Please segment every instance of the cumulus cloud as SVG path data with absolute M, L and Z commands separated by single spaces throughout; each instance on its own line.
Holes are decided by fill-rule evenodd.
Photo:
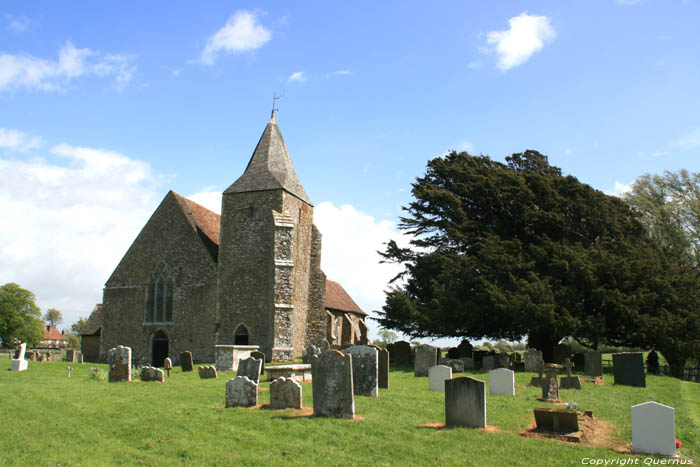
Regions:
M 495 52 L 498 57 L 498 68 L 502 71 L 506 71 L 525 62 L 535 53 L 542 49 L 546 43 L 551 42 L 557 34 L 550 23 L 550 18 L 545 16 L 536 16 L 523 13 L 521 15 L 509 19 L 509 29 L 500 31 L 492 31 L 487 33 L 486 40 L 489 45 L 484 49 L 488 52 Z
M 604 192 L 608 195 L 620 197 L 632 189 L 632 183 L 627 184 L 617 181 L 615 181 L 613 190 L 608 191 Z
M 7 29 L 15 33 L 20 34 L 27 31 L 32 24 L 32 20 L 25 16 L 6 15 L 6 19 L 8 20 Z
M 58 60 L 54 61 L 44 59 L 25 54 L 0 54 L 0 90 L 7 90 L 19 88 L 39 89 L 45 91 L 61 91 L 73 80 L 84 75 L 93 75 L 101 77 L 113 77 L 116 81 L 116 87 L 121 90 L 130 82 L 136 69 L 133 63 L 135 56 L 119 54 L 106 54 L 86 48 L 78 49 L 69 41 L 58 51 Z
M 336 76 L 348 76 L 353 74 L 350 70 L 337 70 L 330 73 L 326 74 L 326 78 L 330 78 Z
M 157 192 L 156 179 L 147 163 L 110 150 L 75 146 L 63 143 L 52 147 L 46 157 L 29 157 L 22 159 L 0 158 L 0 217 L 3 221 L 0 225 L 0 283 L 16 282 L 34 292 L 43 311 L 53 306 L 62 311 L 66 325 L 88 315 L 95 303 L 101 302 L 104 284 L 150 216 L 164 193 Z
M 12 129 L 0 128 L 0 148 L 5 148 L 11 151 L 27 152 L 28 150 L 35 149 L 41 146 L 41 138 L 30 136 L 18 130 Z
M 672 143 L 673 146 L 683 149 L 695 149 L 700 147 L 700 128 L 698 128 L 679 138 Z
M 224 26 L 208 39 L 200 58 L 201 63 L 210 66 L 214 64 L 217 58 L 220 53 L 233 53 L 249 51 L 260 48 L 270 40 L 272 35 L 270 31 L 258 23 L 257 13 L 243 10 L 239 10 L 232 15 Z
M 288 81 L 295 81 L 299 82 L 307 80 L 306 79 L 305 73 L 302 71 L 292 73 L 288 78 Z

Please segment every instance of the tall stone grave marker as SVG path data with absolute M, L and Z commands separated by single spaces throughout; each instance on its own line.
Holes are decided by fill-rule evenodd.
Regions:
M 449 379 L 445 381 L 445 404 L 446 426 L 450 427 L 454 426 L 475 427 L 486 427 L 486 401 L 485 382 L 476 379 L 471 377 L 458 377 L 460 378 Z
M 430 345 L 418 345 L 415 351 L 415 355 L 414 376 L 419 377 L 428 376 L 429 370 L 431 367 L 436 365 L 438 360 L 438 349 Z
M 539 364 L 543 359 L 541 351 L 536 349 L 527 349 L 524 354 L 524 366 L 526 372 L 537 372 Z
M 409 342 L 403 341 L 399 341 L 386 346 L 390 353 L 391 363 L 395 364 L 404 365 L 408 365 L 412 363 L 411 352 L 411 346 Z
M 192 353 L 186 350 L 181 353 L 180 357 L 181 361 L 181 366 L 182 372 L 189 372 L 193 371 L 193 362 Z
M 262 361 L 261 370 L 261 375 L 263 375 L 265 370 L 265 358 L 266 358 L 264 353 L 256 350 L 257 351 L 253 351 L 250 353 L 250 357 L 254 358 L 259 359 Z
M 495 356 L 491 355 L 487 355 L 482 357 L 482 370 L 489 371 L 495 368 Z
M 633 451 L 636 452 L 650 454 L 658 454 L 666 456 L 676 456 L 675 433 L 675 416 L 673 408 L 656 402 L 646 402 L 631 407 L 632 431 L 632 437 Z
M 11 371 L 25 371 L 28 367 L 28 363 L 25 359 L 26 343 L 21 343 L 17 352 L 17 358 L 12 359 L 12 364 Z
M 244 376 L 238 376 L 229 380 L 226 384 L 226 407 L 249 407 L 257 405 L 258 397 L 258 385 L 254 382 Z
M 602 376 L 602 353 L 595 351 L 587 351 L 584 355 L 584 360 L 585 374 L 589 376 L 596 377 Z
M 292 378 L 279 377 L 270 384 L 270 408 L 274 410 L 280 410 L 288 408 L 301 409 L 302 407 L 302 386 Z
M 388 349 L 380 349 L 378 352 L 378 384 L 379 388 L 389 389 L 389 382 L 390 360 L 390 355 Z
M 492 395 L 508 395 L 515 396 L 514 372 L 511 370 L 503 368 L 500 368 L 489 371 L 489 393 Z
M 353 382 L 355 395 L 370 396 L 378 396 L 378 349 L 366 346 L 353 346 L 344 350 L 343 353 L 352 355 Z
M 645 378 L 645 372 L 643 356 L 642 352 L 636 352 L 632 353 L 617 353 L 612 355 L 613 359 L 614 384 L 626 385 L 638 387 L 646 387 Z
M 251 357 L 239 360 L 238 367 L 238 371 L 236 375 L 246 377 L 252 381 L 256 384 L 258 384 L 261 372 L 262 360 L 256 358 Z
M 132 348 L 120 345 L 117 347 L 110 349 L 109 354 L 109 366 L 110 364 L 108 379 L 109 382 L 131 381 L 131 362 Z
M 145 366 L 141 368 L 140 377 L 142 382 L 154 381 L 163 383 L 165 379 L 163 370 L 149 366 Z
M 350 354 L 343 354 L 336 350 L 329 350 L 321 353 L 312 363 L 312 383 L 314 416 L 320 416 L 353 419 L 355 410 L 354 402 L 352 358 Z
M 452 370 L 450 367 L 442 365 L 435 365 L 429 369 L 429 387 L 430 391 L 441 392 L 445 392 L 445 380 L 452 379 Z

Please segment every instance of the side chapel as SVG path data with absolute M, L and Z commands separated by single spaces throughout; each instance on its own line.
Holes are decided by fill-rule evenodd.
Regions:
M 313 223 L 313 206 L 295 172 L 273 112 L 243 174 L 223 193 L 221 216 L 172 191 L 167 194 L 105 284 L 99 316 L 90 316 L 90 341 L 99 336 L 99 359 L 104 360 L 111 348 L 121 345 L 131 346 L 133 358 L 159 367 L 167 356 L 178 362 L 181 351 L 190 350 L 197 362 L 214 362 L 214 344 L 258 345 L 269 361 L 290 361 L 301 354 L 302 349 L 325 338 L 335 346 L 367 342 L 366 315 L 338 283 L 328 280 L 321 269 L 321 234 Z

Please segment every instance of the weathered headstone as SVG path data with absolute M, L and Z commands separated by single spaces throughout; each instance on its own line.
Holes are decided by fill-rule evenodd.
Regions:
M 475 368 L 474 359 L 471 357 L 461 357 L 459 360 L 463 362 L 464 366 L 463 365 L 464 370 L 472 370 Z
M 532 377 L 529 386 L 539 387 L 541 388 L 546 384 L 545 379 L 543 375 L 544 371 L 544 362 L 540 361 L 537 367 L 538 376 L 534 377 Z
M 585 357 L 583 353 L 575 353 L 572 358 L 572 362 L 574 370 L 579 372 L 583 372 L 585 369 Z
M 257 405 L 258 397 L 258 385 L 254 382 L 244 376 L 238 376 L 229 380 L 226 384 L 226 407 L 249 407 Z
M 577 412 L 573 410 L 553 408 L 535 408 L 534 413 L 537 429 L 554 433 L 570 433 L 579 431 L 578 418 Z
M 352 356 L 335 350 L 327 350 L 316 357 L 312 363 L 312 383 L 314 416 L 327 416 L 352 419 L 354 415 L 354 402 Z
M 524 366 L 526 372 L 537 372 L 539 364 L 543 360 L 542 356 L 542 352 L 536 349 L 532 349 L 525 350 L 524 357 Z
M 166 370 L 168 377 L 170 376 L 170 372 L 173 366 L 172 364 L 172 360 L 170 358 L 166 357 L 164 360 L 163 368 Z
M 12 371 L 23 371 L 27 370 L 28 366 L 28 362 L 25 358 L 26 347 L 26 343 L 21 343 L 18 350 L 16 354 L 17 358 L 12 359 L 11 368 Z
M 217 379 L 218 374 L 215 366 L 200 366 L 198 369 L 199 378 L 202 379 Z
M 508 395 L 515 396 L 514 372 L 511 370 L 503 368 L 500 368 L 489 371 L 489 393 L 492 395 Z
M 415 355 L 414 376 L 419 377 L 428 376 L 429 368 L 436 365 L 438 360 L 438 349 L 430 345 L 418 345 L 415 351 Z
M 582 389 L 581 382 L 578 376 L 573 376 L 572 371 L 572 364 L 570 359 L 566 357 L 565 362 L 565 367 L 568 375 L 561 377 L 559 387 L 561 389 Z
M 78 363 L 84 363 L 84 356 L 82 352 L 79 352 L 78 355 Z
M 429 387 L 430 391 L 443 392 L 445 391 L 445 380 L 452 379 L 452 370 L 450 367 L 442 365 L 435 365 L 429 369 Z
M 258 384 L 261 372 L 262 360 L 256 358 L 251 357 L 239 360 L 238 366 L 238 370 L 237 375 L 246 377 L 250 380 L 257 384 Z
M 317 345 L 317 346 L 321 351 L 322 352 L 330 349 L 330 344 L 328 340 L 324 339 L 322 339 Z
M 632 353 L 617 353 L 612 355 L 613 361 L 614 384 L 626 385 L 638 387 L 646 387 L 645 378 L 645 372 L 643 356 L 642 352 L 636 352 Z
M 189 351 L 185 350 L 180 354 L 181 366 L 182 372 L 189 372 L 193 371 L 193 362 L 192 353 Z
M 343 351 L 343 353 L 352 355 L 353 382 L 355 395 L 370 396 L 378 396 L 378 349 L 367 346 L 353 346 Z
M 552 403 L 559 402 L 559 389 L 557 377 L 558 372 L 563 368 L 561 365 L 548 363 L 544 365 L 545 378 L 542 384 L 542 398 L 538 399 L 538 400 Z
M 407 365 L 412 363 L 411 352 L 411 346 L 409 342 L 403 341 L 399 341 L 392 344 L 387 345 L 387 349 L 388 349 L 390 353 L 391 363 L 396 364 L 403 365 Z
M 459 359 L 440 359 L 439 364 L 447 366 L 451 368 L 453 373 L 464 373 L 465 365 L 463 361 Z
M 584 355 L 585 374 L 592 377 L 602 376 L 602 353 L 595 351 L 587 351 Z
M 262 363 L 261 366 L 261 375 L 263 375 L 265 370 L 265 358 L 266 358 L 264 353 L 256 350 L 257 351 L 253 351 L 250 353 L 250 357 L 258 359 L 260 359 Z
M 469 377 L 460 377 L 445 381 L 445 404 L 446 426 L 486 427 L 486 401 L 485 382 Z
M 388 349 L 380 349 L 378 352 L 378 384 L 379 388 L 389 389 L 390 360 L 390 355 Z
M 632 437 L 633 451 L 636 452 L 650 454 L 658 454 L 666 456 L 676 456 L 675 433 L 675 413 L 674 408 L 652 401 L 644 403 L 638 404 L 631 407 Z
M 482 370 L 488 371 L 494 369 L 495 367 L 495 356 L 491 355 L 487 355 L 482 357 Z
M 310 364 L 312 360 L 313 357 L 320 355 L 321 351 L 319 348 L 313 345 L 309 345 L 307 348 L 302 351 L 302 360 L 304 364 Z
M 65 352 L 65 361 L 71 363 L 75 363 L 77 360 L 76 355 L 76 351 L 73 349 L 67 349 Z
M 131 381 L 131 361 L 132 349 L 129 347 L 118 345 L 120 346 L 110 349 L 109 354 L 109 362 L 110 366 L 109 370 L 108 381 L 111 382 Z
M 301 409 L 302 407 L 302 387 L 299 383 L 292 379 L 288 379 L 284 377 L 281 377 L 274 380 L 270 385 L 270 408 L 274 410 L 280 410 L 288 408 Z
M 145 366 L 141 368 L 140 375 L 141 381 L 145 382 L 152 381 L 160 382 L 164 382 L 164 374 L 163 370 L 149 366 Z

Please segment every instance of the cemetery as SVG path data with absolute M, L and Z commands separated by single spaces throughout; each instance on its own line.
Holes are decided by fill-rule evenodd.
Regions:
M 625 460 L 639 459 L 637 463 L 671 461 L 686 464 L 700 458 L 700 392 L 696 383 L 638 372 L 639 357 L 607 356 L 618 368 L 588 362 L 582 372 L 566 357 L 562 365 L 522 359 L 520 365 L 510 365 L 507 358 L 488 358 L 465 370 L 461 358 L 443 358 L 443 350 L 425 345 L 418 348 L 413 363 L 393 363 L 388 351 L 360 345 L 339 350 L 313 351 L 308 364 L 296 364 L 306 376 L 298 379 L 287 364 L 265 363 L 265 370 L 275 378 L 262 378 L 262 360 L 247 352 L 234 363 L 238 371 L 218 371 L 214 363 L 191 364 L 191 354 L 182 360 L 186 364 L 162 369 L 130 364 L 130 348 L 114 347 L 108 364 L 79 364 L 74 357 L 61 361 L 18 363 L 18 359 L 0 361 L 3 414 L 23 427 L 6 434 L 0 456 L 2 465 L 144 464 L 247 465 L 295 464 L 316 465 L 407 465 L 580 465 L 583 459 Z M 601 375 L 598 382 L 584 371 L 592 366 Z M 409 359 L 411 354 L 404 351 L 401 358 Z M 676 450 L 676 438 L 683 446 Z

